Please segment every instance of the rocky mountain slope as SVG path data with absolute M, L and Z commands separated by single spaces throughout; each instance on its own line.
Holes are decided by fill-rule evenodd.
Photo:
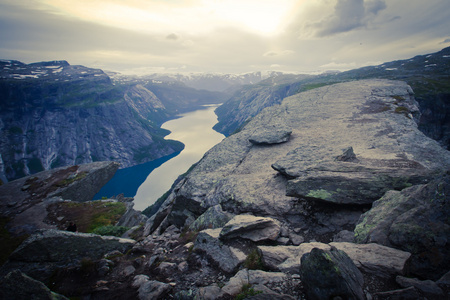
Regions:
M 406 81 L 414 91 L 416 99 L 419 103 L 422 113 L 419 125 L 420 130 L 430 137 L 438 141 L 445 147 L 450 149 L 450 113 L 449 109 L 450 97 L 450 46 L 438 52 L 426 55 L 420 55 L 413 58 L 385 63 L 377 66 L 371 66 L 339 73 L 330 73 L 296 79 L 295 77 L 290 79 L 288 85 L 275 83 L 273 85 L 246 87 L 239 91 L 221 107 L 217 109 L 219 123 L 217 124 L 216 129 L 227 135 L 238 129 L 263 108 L 270 105 L 279 104 L 282 98 L 299 92 L 326 85 L 341 82 L 373 78 L 379 78 Z M 287 88 L 289 92 L 284 92 Z
M 410 86 L 403 82 L 383 80 L 363 80 L 327 86 L 288 97 L 279 105 L 266 108 L 243 127 L 241 131 L 225 139 L 205 154 L 201 161 L 182 179 L 177 183 L 157 213 L 142 224 L 125 233 L 124 237 L 134 236 L 133 240 L 54 230 L 37 231 L 18 247 L 0 269 L 1 295 L 36 294 L 51 295 L 44 299 L 74 297 L 98 299 L 328 299 L 335 297 L 346 299 L 446 299 L 450 288 L 449 250 L 450 176 L 450 153 L 418 130 L 417 124 L 420 114 Z M 15 184 L 15 189 L 35 196 L 30 190 L 38 188 L 23 180 L 9 183 L 2 188 Z M 21 207 L 26 204 L 12 203 L 7 199 L 5 207 Z M 39 179 L 45 187 L 49 178 L 41 175 Z M 83 188 L 81 181 L 75 180 L 78 188 Z
M 165 107 L 164 103 L 149 90 L 140 85 L 113 85 L 109 77 L 101 70 L 69 65 L 66 61 L 45 62 L 26 65 L 17 61 L 0 61 L 0 178 L 3 182 L 55 167 L 104 160 L 113 160 L 121 163 L 121 168 L 148 161 L 180 151 L 183 147 L 181 143 L 162 139 L 168 132 L 159 128 L 159 123 L 173 116 Z

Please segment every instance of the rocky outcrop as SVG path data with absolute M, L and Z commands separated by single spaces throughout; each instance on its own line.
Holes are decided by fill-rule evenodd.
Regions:
M 360 221 L 355 229 L 356 241 L 362 243 L 377 243 L 401 249 L 413 253 L 408 265 L 409 274 L 424 278 L 437 279 L 449 271 L 450 259 L 449 245 L 450 241 L 450 224 L 448 218 L 450 214 L 450 176 L 446 175 L 425 185 L 418 185 L 399 191 L 390 191 L 373 204 L 373 208 L 360 217 Z
M 31 236 L 20 245 L 10 256 L 6 264 L 4 264 L 0 270 L 2 274 L 10 272 L 11 270 L 18 269 L 35 279 L 46 282 L 53 273 L 59 269 L 66 269 L 72 266 L 81 264 L 82 260 L 86 258 L 92 261 L 99 260 L 107 253 L 116 250 L 123 253 L 130 249 L 135 244 L 135 240 L 122 239 L 114 237 L 54 230 L 44 230 Z
M 206 153 L 203 158 L 177 186 L 174 193 L 167 198 L 167 203 L 147 227 L 157 228 L 159 224 L 183 226 L 188 226 L 210 207 L 220 204 L 223 210 L 235 214 L 249 213 L 267 216 L 286 222 L 291 229 L 309 227 L 302 232 L 306 236 L 314 235 L 323 239 L 329 234 L 334 234 L 344 229 L 353 228 L 361 212 L 354 205 L 360 206 L 369 205 L 382 196 L 388 190 L 395 189 L 399 190 L 418 183 L 424 183 L 450 168 L 450 153 L 441 148 L 439 144 L 423 135 L 417 128 L 416 118 L 420 115 L 410 87 L 401 82 L 381 80 L 367 80 L 332 85 L 302 93 L 285 99 L 281 105 L 267 108 L 253 119 L 239 132 L 229 137 Z M 261 128 L 283 128 L 287 126 L 292 130 L 289 141 L 268 146 L 254 144 L 248 141 Z
M 56 227 L 44 222 L 47 215 L 47 208 L 50 204 L 60 202 L 66 200 L 71 200 L 81 202 L 92 200 L 93 197 L 107 181 L 111 179 L 118 168 L 120 164 L 113 162 L 95 162 L 95 163 L 64 167 L 38 173 L 32 176 L 25 177 L 0 186 L 0 212 L 1 216 L 10 218 L 8 226 L 9 231 L 16 234 L 31 233 L 38 229 L 48 229 Z
M 323 250 L 316 248 L 312 249 L 310 253 L 305 254 L 301 258 L 300 276 L 305 287 L 308 298 L 312 300 L 319 299 L 328 299 L 336 297 L 344 299 L 356 299 L 361 300 L 365 299 L 363 288 L 364 279 L 362 274 L 353 263 L 349 257 L 344 252 L 333 247 L 329 250 Z

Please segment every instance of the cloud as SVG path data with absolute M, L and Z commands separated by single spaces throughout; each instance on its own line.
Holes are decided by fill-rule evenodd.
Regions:
M 179 37 L 174 33 L 172 33 L 168 35 L 167 34 L 166 39 L 171 40 L 177 40 Z
M 283 56 L 295 53 L 294 51 L 290 50 L 284 50 L 282 51 L 269 51 L 263 54 L 264 57 L 270 57 Z
M 315 36 L 320 37 L 332 36 L 338 34 L 348 32 L 357 29 L 370 26 L 381 11 L 386 9 L 387 7 L 385 0 L 337 0 L 334 10 L 331 14 L 322 19 L 318 22 L 314 22 L 310 25 L 315 32 Z
M 446 39 L 439 44 L 441 44 L 450 43 L 450 38 L 448 38 Z

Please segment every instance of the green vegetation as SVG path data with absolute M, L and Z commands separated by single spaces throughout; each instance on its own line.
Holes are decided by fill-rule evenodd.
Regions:
M 262 270 L 263 268 L 262 258 L 257 248 L 255 248 L 249 253 L 243 264 L 245 268 L 253 270 L 259 269 Z
M 69 176 L 68 178 L 61 180 L 55 184 L 58 187 L 63 187 L 67 186 L 76 181 L 78 181 L 86 177 L 88 173 L 89 172 L 81 172 L 79 173 L 78 173 L 74 176 Z
M 118 221 L 126 211 L 126 205 L 121 202 L 105 202 L 98 200 L 97 201 L 81 202 L 65 202 L 56 204 L 60 215 L 66 216 L 66 220 L 69 219 L 77 224 L 78 232 L 84 232 L 91 233 L 99 227 L 112 226 L 118 222 Z
M 326 190 L 322 189 L 318 190 L 311 190 L 307 195 L 307 197 L 309 197 L 321 199 L 327 200 L 331 198 L 332 194 Z
M 399 106 L 395 108 L 395 113 L 402 114 L 403 114 L 407 117 L 409 118 L 409 114 L 410 112 L 408 108 L 403 106 Z
M 241 292 L 237 295 L 236 295 L 234 299 L 237 300 L 242 300 L 248 297 L 254 296 L 263 292 L 259 291 L 255 291 L 251 284 L 247 283 L 242 286 L 242 288 Z
M 105 236 L 112 236 L 121 237 L 125 232 L 129 230 L 129 227 L 121 226 L 105 225 L 107 226 L 102 226 L 95 228 L 92 232 L 92 233 Z

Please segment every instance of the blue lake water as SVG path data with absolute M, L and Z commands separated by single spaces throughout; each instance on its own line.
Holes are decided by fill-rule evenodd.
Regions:
M 134 197 L 134 208 L 137 210 L 142 210 L 152 204 L 169 189 L 178 176 L 186 172 L 194 163 L 198 162 L 207 151 L 223 139 L 224 135 L 213 130 L 212 128 L 217 122 L 217 117 L 214 112 L 217 105 L 211 105 L 204 109 L 180 115 L 180 118 L 169 121 L 160 126 L 172 132 L 164 138 L 182 142 L 186 146 L 181 152 L 144 164 L 124 169 L 118 170 L 115 175 L 108 184 L 104 186 L 94 199 L 100 198 L 104 196 L 108 197 L 122 193 L 128 197 Z

